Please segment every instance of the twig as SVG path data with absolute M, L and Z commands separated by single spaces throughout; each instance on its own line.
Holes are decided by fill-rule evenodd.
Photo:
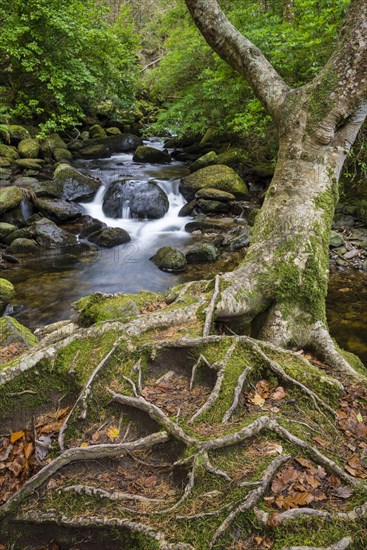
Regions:
M 24 394 L 37 395 L 37 392 L 32 390 L 22 390 L 24 391 L 12 393 L 6 394 L 10 397 L 18 397 L 24 395 Z
M 141 363 L 141 359 L 139 359 L 132 369 L 134 373 L 135 372 L 138 371 L 138 379 L 137 384 L 139 392 L 140 394 L 142 390 L 142 372 Z
M 136 386 L 134 382 L 128 377 L 124 375 L 122 375 L 122 378 L 131 385 L 132 390 L 135 397 L 138 397 L 138 394 Z
M 217 274 L 215 278 L 215 283 L 214 292 L 210 303 L 208 306 L 204 325 L 203 332 L 203 337 L 209 336 L 211 328 L 216 304 L 219 293 L 220 278 Z

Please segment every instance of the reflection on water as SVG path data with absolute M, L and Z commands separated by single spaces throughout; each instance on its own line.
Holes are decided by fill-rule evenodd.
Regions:
M 367 367 L 367 272 L 350 272 L 348 273 L 339 273 L 332 274 L 330 278 L 329 293 L 327 301 L 327 308 L 329 324 L 332 335 L 341 347 L 358 355 Z

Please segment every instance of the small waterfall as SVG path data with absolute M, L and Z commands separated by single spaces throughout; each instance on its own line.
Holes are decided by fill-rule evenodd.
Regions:
M 129 200 L 125 200 L 122 207 L 122 219 L 130 219 L 131 217 L 130 205 L 130 201 Z
M 31 217 L 33 213 L 33 209 L 32 204 L 31 202 L 24 199 L 23 199 L 20 204 L 21 211 L 23 216 L 25 220 L 27 220 Z

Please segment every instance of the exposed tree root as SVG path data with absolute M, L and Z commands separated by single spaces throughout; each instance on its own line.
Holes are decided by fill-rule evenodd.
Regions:
M 245 382 L 249 374 L 252 370 L 252 367 L 247 367 L 239 377 L 237 384 L 234 391 L 234 398 L 232 403 L 230 407 L 223 416 L 222 423 L 225 423 L 229 421 L 232 415 L 237 408 L 239 404 L 239 400 L 242 393 Z
M 283 512 L 276 514 L 274 522 L 277 525 L 285 522 L 297 520 L 303 517 L 308 517 L 325 518 L 331 520 L 337 520 L 345 522 L 352 522 L 367 518 L 367 501 L 363 504 L 355 508 L 349 512 L 332 512 L 304 507 L 305 508 L 293 508 Z M 262 523 L 267 524 L 271 514 L 265 514 L 262 519 Z
M 212 298 L 210 303 L 207 309 L 206 317 L 203 330 L 203 338 L 209 335 L 212 326 L 215 308 L 219 293 L 220 278 L 218 274 L 215 278 L 215 286 Z
M 161 499 L 156 499 L 148 498 L 143 496 L 119 491 L 115 491 L 111 492 L 105 490 L 97 487 L 84 485 L 72 485 L 60 489 L 59 492 L 63 493 L 67 493 L 71 492 L 83 495 L 92 496 L 96 496 L 100 498 L 105 498 L 111 501 L 122 501 L 127 500 L 139 502 L 147 504 L 152 504 L 161 503 L 165 501 Z
M 283 549 L 281 550 L 346 550 L 352 544 L 353 540 L 349 537 L 344 538 L 338 542 L 326 548 L 319 548 L 307 546 L 301 546 L 283 547 Z
M 87 400 L 91 392 L 91 387 L 94 380 L 98 374 L 116 350 L 121 341 L 125 338 L 120 336 L 114 343 L 110 350 L 99 363 L 92 373 L 79 396 L 67 417 L 66 418 L 62 427 L 59 433 L 58 441 L 60 450 L 64 450 L 64 443 L 65 433 L 70 419 L 79 405 L 80 403 L 82 407 L 82 411 L 80 415 L 80 419 L 85 419 L 87 414 Z
M 274 459 L 263 474 L 261 485 L 250 492 L 246 497 L 242 504 L 230 512 L 230 513 L 217 530 L 212 538 L 210 545 L 211 549 L 218 539 L 225 534 L 227 530 L 239 514 L 244 512 L 256 506 L 260 499 L 264 496 L 277 472 L 281 466 L 291 458 L 290 455 L 284 455 Z
M 212 366 L 205 357 L 201 353 L 198 360 L 196 363 L 195 363 L 192 369 L 192 372 L 191 376 L 189 389 L 192 390 L 195 382 L 196 373 L 197 369 L 200 365 L 202 363 L 207 364 L 205 365 L 212 369 Z

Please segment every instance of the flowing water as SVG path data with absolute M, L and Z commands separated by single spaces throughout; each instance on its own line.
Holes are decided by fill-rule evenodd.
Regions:
M 45 324 L 68 318 L 73 315 L 71 304 L 81 297 L 96 291 L 137 293 L 142 290 L 161 292 L 187 279 L 188 275 L 175 275 L 161 272 L 149 259 L 160 246 L 173 245 L 185 252 L 192 240 L 192 236 L 183 230 L 188 218 L 178 218 L 178 212 L 185 202 L 178 190 L 179 179 L 189 171 L 184 164 L 174 161 L 168 165 L 137 164 L 132 161 L 132 154 L 116 154 L 112 158 L 77 162 L 75 167 L 101 179 L 103 184 L 92 202 L 82 204 L 85 213 L 105 222 L 109 227 L 121 227 L 129 232 L 132 240 L 127 244 L 110 249 L 91 250 L 87 245 L 83 252 L 70 250 L 66 253 L 49 253 L 37 258 L 24 259 L 21 265 L 9 271 L 4 275 L 17 287 L 13 315 L 32 330 Z M 331 274 L 328 302 L 328 315 L 332 334 L 343 347 L 358 354 L 367 366 L 367 273 L 346 272 Z M 123 206 L 120 220 L 105 217 L 102 208 L 103 195 L 111 182 L 124 177 L 142 181 L 153 180 L 168 194 L 170 206 L 166 216 L 158 220 L 139 220 L 130 218 L 128 201 Z M 213 270 L 197 266 L 190 274 L 193 278 L 209 277 Z M 161 141 L 150 140 L 146 143 L 157 148 L 162 148 Z M 224 269 L 215 265 L 209 268 Z M 233 265 L 227 265 L 227 270 Z

